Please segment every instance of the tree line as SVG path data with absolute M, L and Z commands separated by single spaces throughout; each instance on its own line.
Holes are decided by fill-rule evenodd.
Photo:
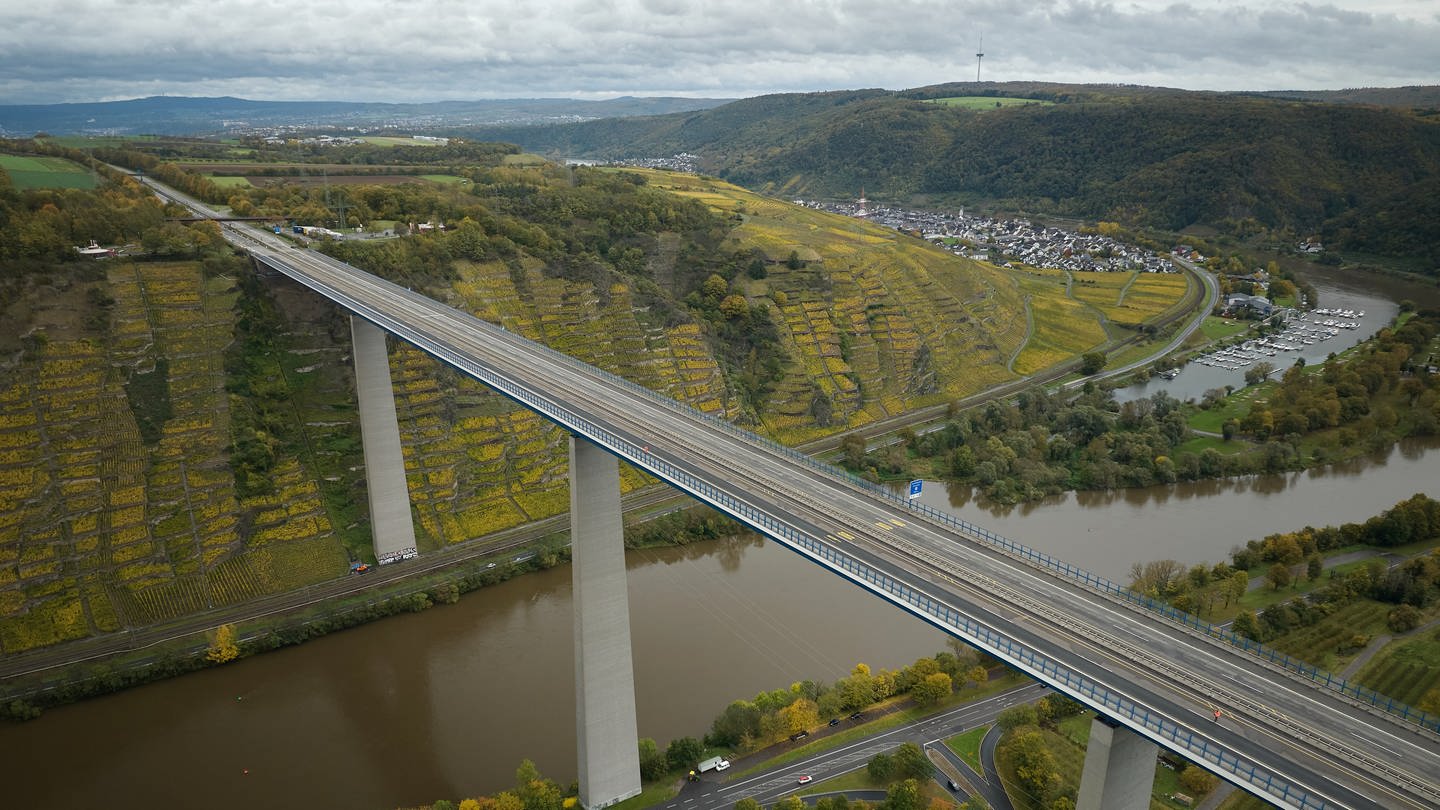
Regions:
M 1118 404 L 1111 393 L 1091 384 L 1077 394 L 1029 390 L 1016 395 L 1011 406 L 993 402 L 975 410 L 953 413 L 939 429 L 921 435 L 902 430 L 899 442 L 873 450 L 859 433 L 842 438 L 842 466 L 872 480 L 896 480 L 923 473 L 976 487 L 996 503 L 1014 503 L 1068 490 L 1109 489 L 1303 468 L 1361 449 L 1381 449 L 1404 435 L 1434 435 L 1440 427 L 1440 377 L 1424 370 L 1435 362 L 1426 349 L 1440 327 L 1440 313 L 1419 313 L 1397 328 L 1385 328 L 1349 357 L 1333 358 L 1317 371 L 1298 363 L 1286 371 L 1270 400 L 1223 424 L 1224 438 L 1246 437 L 1254 441 L 1225 454 L 1211 446 L 1196 452 L 1180 447 L 1194 437 L 1188 425 L 1189 405 L 1164 392 Z M 1217 407 L 1229 392 L 1216 388 L 1194 408 Z M 1318 435 L 1322 436 L 1305 456 L 1301 440 Z

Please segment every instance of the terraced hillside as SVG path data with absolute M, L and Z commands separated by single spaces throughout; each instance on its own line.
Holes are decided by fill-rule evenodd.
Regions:
M 313 473 L 295 455 L 277 456 L 266 492 L 242 496 L 230 468 L 232 399 L 226 390 L 225 354 L 235 331 L 234 281 L 204 276 L 197 262 L 111 264 L 103 280 L 93 285 L 109 314 L 104 330 L 67 328 L 65 313 L 36 316 L 43 333 L 62 337 L 34 340 L 0 387 L 0 652 L 10 653 L 59 641 L 151 623 L 340 575 L 346 559 Z
M 257 277 L 221 243 L 196 241 L 204 261 L 113 261 L 100 265 L 56 262 L 0 299 L 6 355 L 0 369 L 0 655 L 157 622 L 345 575 L 351 560 L 372 560 L 345 315 L 288 280 Z M 639 176 L 548 167 L 477 172 L 469 189 L 420 184 L 380 189 L 374 203 L 416 220 L 440 210 L 453 227 L 403 239 L 354 240 L 328 249 L 507 328 L 717 415 L 791 442 L 848 429 L 925 405 L 950 401 L 1091 350 L 1126 305 L 1150 312 L 1151 279 L 1109 276 L 1090 289 L 1065 277 L 973 262 L 871 223 L 800 208 L 697 175 L 644 172 Z M 558 513 L 567 509 L 566 436 L 537 417 L 402 343 L 390 357 L 421 552 Z M 621 486 L 639 487 L 643 476 L 626 468 Z M 279 204 L 271 193 L 256 190 L 256 205 Z
M 1037 273 L 1007 270 L 947 254 L 922 241 L 870 223 L 777 201 L 710 178 L 650 171 L 649 184 L 684 194 L 741 219 L 729 238 L 736 250 L 760 249 L 769 260 L 764 279 L 743 279 L 744 294 L 775 309 L 789 357 L 784 378 L 760 419 L 773 435 L 790 442 L 851 427 L 927 405 L 952 400 L 1069 360 L 1106 342 L 1105 313 L 1068 293 L 1063 274 L 1051 272 L 1046 283 L 1032 283 Z M 1124 285 L 1137 278 L 1134 274 L 1082 274 Z M 1184 294 L 1184 278 L 1174 277 L 1179 283 L 1169 304 Z

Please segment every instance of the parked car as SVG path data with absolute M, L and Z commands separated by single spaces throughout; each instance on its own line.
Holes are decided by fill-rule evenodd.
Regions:
M 841 722 L 840 718 L 836 717 L 829 720 L 828 725 L 832 727 L 837 725 Z
M 791 741 L 795 741 L 809 736 L 809 731 L 803 730 L 790 735 L 789 740 Z

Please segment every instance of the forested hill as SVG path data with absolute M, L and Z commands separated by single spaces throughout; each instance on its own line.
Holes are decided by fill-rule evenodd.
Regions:
M 532 151 L 610 159 L 666 156 L 683 151 L 700 155 L 704 170 L 754 189 L 787 196 L 845 198 L 864 190 L 874 200 L 989 203 L 1021 210 L 1113 220 L 1177 230 L 1200 223 L 1242 233 L 1271 228 L 1280 237 L 1319 235 L 1440 261 L 1440 227 L 1435 219 L 1408 218 L 1405 234 L 1394 234 L 1389 215 L 1406 209 L 1412 190 L 1440 178 L 1440 111 L 1148 88 L 1030 84 L 954 84 L 895 93 L 879 90 L 781 95 L 742 100 L 707 111 L 569 125 L 470 131 L 471 136 L 515 142 Z M 1028 98 L 1047 103 L 1003 106 L 938 104 L 937 99 L 984 95 Z

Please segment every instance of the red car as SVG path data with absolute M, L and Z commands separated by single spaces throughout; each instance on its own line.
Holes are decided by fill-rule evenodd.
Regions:
M 798 785 L 804 785 L 809 783 L 812 781 L 812 777 L 808 775 L 800 775 L 798 778 Z

